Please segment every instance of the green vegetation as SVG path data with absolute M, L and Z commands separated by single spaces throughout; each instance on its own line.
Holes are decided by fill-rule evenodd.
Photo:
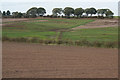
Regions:
M 74 12 L 74 15 L 78 16 L 77 17 L 77 18 L 81 17 L 84 12 L 84 9 L 80 8 L 76 8 Z
M 40 39 L 56 39 L 56 38 L 58 35 L 60 31 L 66 31 L 71 30 L 71 28 L 86 24 L 86 23 L 94 21 L 95 20 L 86 20 L 70 19 L 35 19 L 35 20 L 27 22 L 14 22 L 10 25 L 8 25 L 3 27 L 3 36 L 11 37 L 13 38 L 26 37 L 30 38 L 31 37 L 38 37 Z M 40 21 L 41 20 L 43 21 Z
M 115 19 L 119 19 L 120 17 L 118 16 L 114 16 Z
M 101 42 L 99 41 L 107 41 L 105 42 L 110 41 L 117 41 L 118 37 L 118 28 L 116 27 L 109 27 L 105 28 L 101 28 L 87 29 L 82 29 L 75 31 L 68 32 L 64 32 L 62 38 L 64 40 L 75 40 L 73 41 L 80 40 L 87 40 L 91 42 L 97 41 Z
M 88 17 L 86 18 L 90 17 L 93 18 L 91 17 L 96 18 L 113 18 L 114 13 L 109 9 L 100 9 L 96 10 L 98 9 L 92 7 L 90 8 L 83 9 L 81 8 L 77 8 L 75 9 L 71 7 L 65 7 L 64 9 L 60 8 L 54 8 L 52 11 L 52 15 L 46 15 L 48 16 L 43 15 L 46 14 L 46 9 L 42 7 L 36 8 L 38 7 L 33 7 L 31 8 L 24 13 L 18 12 L 19 11 L 14 12 L 13 11 L 11 16 L 11 13 L 8 9 L 7 13 L 6 11 L 1 12 L 0 10 L 0 14 L 1 14 L 3 18 L 24 18 L 22 17 L 26 18 L 30 18 L 41 17 L 39 16 L 44 17 L 48 17 L 52 18 L 56 17 L 67 18 L 72 18 L 70 17 L 75 18 L 79 18 L 83 17 L 81 18 L 85 18 Z M 95 14 L 93 15 L 98 14 L 98 16 L 93 16 L 91 15 Z M 91 16 L 88 15 L 90 14 Z M 104 15 L 106 16 L 103 16 Z
M 35 42 L 39 43 L 48 44 L 69 45 L 86 46 L 101 47 L 105 47 L 112 48 L 117 47 L 118 29 L 117 27 L 98 28 L 90 29 L 84 29 L 72 30 L 72 28 L 82 25 L 84 25 L 90 22 L 94 21 L 95 20 L 87 19 L 68 19 L 56 18 L 50 19 L 44 18 L 42 19 L 37 19 L 21 22 L 13 22 L 8 25 L 4 25 L 3 28 L 3 41 L 9 41 L 26 42 Z
M 53 16 L 57 16 L 62 14 L 62 8 L 54 8 L 52 11 Z

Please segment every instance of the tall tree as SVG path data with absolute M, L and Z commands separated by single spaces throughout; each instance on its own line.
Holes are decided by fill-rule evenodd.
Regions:
M 101 9 L 98 9 L 97 12 L 97 13 L 99 17 L 101 13 Z
M 27 12 L 27 15 L 30 15 L 28 16 L 34 18 L 37 17 L 37 8 L 35 7 L 30 8 Z
M 0 9 L 0 19 L 2 17 L 2 13 Z
M 74 14 L 74 9 L 70 7 L 66 7 L 63 12 L 64 12 L 65 16 L 67 16 L 69 19 L 70 15 Z
M 4 10 L 3 12 L 3 16 L 6 16 L 6 12 Z
M 9 16 L 11 15 L 9 14 L 11 14 L 9 10 L 7 10 L 6 15 Z
M 105 14 L 107 16 L 105 17 L 112 18 L 113 18 L 114 13 L 110 10 L 108 9 Z
M 62 14 L 62 8 L 55 8 L 52 10 L 53 16 L 57 16 Z
M 97 10 L 95 8 L 91 8 L 89 9 L 90 11 L 91 17 L 92 15 L 97 13 Z
M 43 8 L 41 7 L 37 9 L 37 12 L 38 16 L 44 16 L 42 15 L 46 14 L 46 10 Z
M 18 16 L 18 12 L 12 12 L 12 14 L 13 18 L 17 18 Z
M 97 12 L 98 16 L 100 16 L 104 17 L 104 15 L 107 11 L 109 9 L 98 9 Z
M 23 15 L 20 11 L 17 15 L 18 18 L 22 18 Z
M 84 9 L 80 8 L 76 8 L 74 12 L 74 16 L 75 14 L 78 18 L 79 16 L 82 17 L 80 16 L 84 13 Z
M 85 12 L 87 16 L 87 18 L 90 13 L 91 15 L 90 9 L 91 8 L 87 8 L 87 10 L 86 8 L 84 12 Z
M 12 15 L 14 18 L 20 18 L 24 15 L 20 12 L 13 12 Z

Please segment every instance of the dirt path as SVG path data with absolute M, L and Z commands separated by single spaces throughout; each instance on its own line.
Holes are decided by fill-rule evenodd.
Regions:
M 79 26 L 71 29 L 75 30 L 80 29 L 93 28 L 97 28 L 110 27 L 117 27 L 118 25 L 118 20 L 116 19 L 97 19 L 93 22 L 91 22 L 85 25 L 83 25 Z
M 48 46 L 36 44 L 20 43 L 16 43 L 4 42 L 3 45 L 3 78 L 116 78 L 118 69 L 117 68 L 117 49 L 112 49 L 94 48 L 87 48 L 62 46 Z
M 62 35 L 63 31 L 60 31 L 58 38 L 58 40 L 61 40 L 62 39 Z

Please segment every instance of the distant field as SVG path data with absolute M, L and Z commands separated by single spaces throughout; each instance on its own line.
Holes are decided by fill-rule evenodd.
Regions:
M 118 30 L 117 32 L 118 28 L 116 27 L 108 27 L 106 28 L 101 28 L 87 29 L 82 29 L 74 31 L 68 32 L 64 32 L 62 37 L 65 41 L 65 39 L 76 40 L 81 40 L 96 41 L 117 41 L 118 37 Z
M 116 20 L 110 19 L 112 20 L 103 20 L 101 19 L 97 21 L 93 19 L 67 19 L 49 18 L 45 18 L 41 19 L 42 18 L 38 19 L 34 19 L 19 21 L 11 22 L 7 21 L 3 21 L 3 37 L 12 38 L 16 38 L 14 39 L 21 38 L 27 38 L 27 40 L 31 39 L 44 40 L 51 40 L 47 42 L 48 44 L 51 43 L 50 41 L 74 41 L 72 42 L 78 41 L 82 41 L 97 42 L 105 42 L 104 45 L 107 42 L 111 42 L 107 44 L 109 45 L 107 46 L 111 46 L 111 44 L 116 46 L 118 38 L 118 31 L 117 24 Z M 63 42 L 57 42 L 57 44 L 62 44 Z M 94 28 L 89 28 L 89 27 L 93 27 Z M 99 43 L 96 44 L 99 46 Z M 69 42 L 64 42 L 66 43 L 68 43 Z M 72 44 L 71 42 L 69 43 Z M 93 42 L 92 45 L 94 44 Z M 85 30 L 84 28 L 85 26 Z M 74 29 L 75 27 L 75 31 Z M 82 27 L 79 27 L 80 26 Z M 106 27 L 103 27 L 104 26 Z M 76 28 L 77 27 L 79 28 Z
M 33 19 L 35 20 L 20 22 L 10 22 L 11 24 L 3 26 L 3 36 L 12 37 L 10 38 L 25 37 L 38 37 L 40 39 L 56 39 L 58 36 L 60 31 L 64 31 L 69 30 L 72 28 L 82 25 L 86 24 L 95 20 L 86 20 L 70 19 Z
M 120 17 L 118 16 L 114 16 L 114 18 L 118 19 Z

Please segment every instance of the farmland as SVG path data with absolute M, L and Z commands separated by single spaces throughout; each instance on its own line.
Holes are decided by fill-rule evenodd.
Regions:
M 3 32 L 2 30 L 3 36 L 3 46 L 2 44 L 3 50 L 2 48 L 3 54 L 3 70 L 2 75 L 3 73 L 3 78 L 35 78 L 116 78 L 118 74 L 118 66 L 117 68 L 118 62 L 118 51 L 117 46 L 118 30 L 117 23 L 118 23 L 116 19 L 72 19 L 50 18 L 38 18 L 32 19 L 34 18 L 27 19 L 29 18 L 25 18 L 23 19 L 3 19 Z M 50 45 L 41 45 L 43 44 L 52 44 Z M 95 48 L 97 47 L 102 47 L 100 48 Z M 66 46 L 66 45 L 70 45 L 71 46 Z M 84 46 L 85 47 L 80 47 L 80 46 Z M 103 48 L 103 47 L 107 47 L 108 48 Z
M 77 20 L 61 19 L 34 19 L 34 20 L 23 22 L 18 22 L 17 25 L 14 21 L 13 24 L 8 25 L 4 27 L 3 28 L 3 36 L 14 37 L 37 37 L 41 39 L 56 39 L 59 34 L 59 31 L 64 31 L 62 30 L 66 31 L 64 30 L 69 30 L 74 27 L 81 25 L 83 25 L 89 22 L 94 21 L 92 20 Z
M 33 18 L 29 19 L 25 19 L 19 20 L 19 19 L 14 20 L 14 19 L 9 20 L 3 19 L 3 38 L 4 40 L 4 37 L 11 38 L 9 39 L 26 38 L 28 40 L 36 38 L 34 39 L 38 40 L 33 42 L 39 42 L 39 40 L 43 40 L 57 41 L 61 40 L 62 41 L 72 41 L 74 43 L 76 41 L 83 41 L 85 40 L 91 42 L 105 42 L 103 43 L 109 42 L 111 43 L 112 41 L 112 44 L 117 43 L 118 33 L 117 24 L 117 20 L 115 19 L 108 20 L 90 19 L 72 19 L 54 18 L 38 18 L 32 19 Z M 117 46 L 116 44 L 115 47 Z M 13 41 L 15 41 L 14 39 Z
M 117 78 L 118 74 L 118 49 L 102 48 L 95 48 L 81 47 L 75 46 L 77 47 L 69 46 L 55 46 L 46 45 L 42 45 L 35 43 L 25 43 L 7 42 L 3 42 L 3 70 L 2 75 L 3 73 L 3 78 Z
M 82 40 L 80 39 L 91 41 L 117 41 L 117 27 L 113 28 L 114 27 L 109 27 L 107 28 L 102 28 L 88 29 L 81 29 L 74 32 L 66 32 L 63 34 L 63 38 L 65 39 L 69 38 L 67 39 L 76 40 Z

